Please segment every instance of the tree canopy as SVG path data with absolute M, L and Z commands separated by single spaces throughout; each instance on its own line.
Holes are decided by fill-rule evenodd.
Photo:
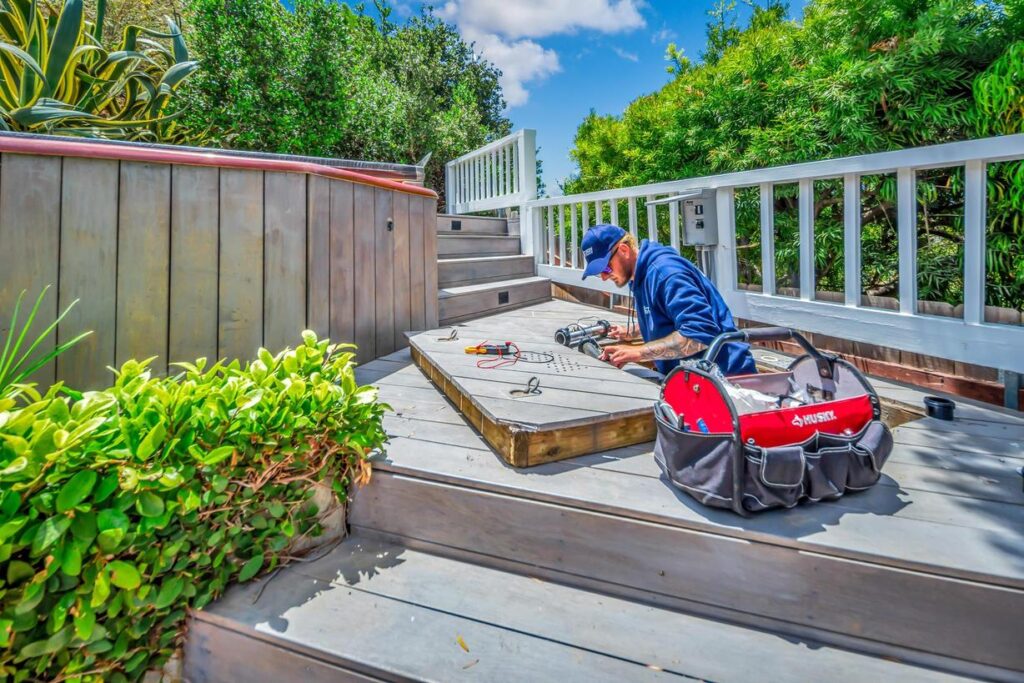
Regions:
M 693 64 L 673 45 L 668 50 L 672 80 L 658 91 L 635 99 L 620 117 L 592 113 L 580 124 L 571 153 L 580 170 L 563 188 L 573 193 L 896 149 L 1024 131 L 1024 1 L 980 2 L 973 0 L 810 0 L 801 22 L 789 21 L 785 4 L 772 0 L 754 7 L 747 27 L 738 28 L 733 3 L 718 2 L 710 13 L 708 44 L 699 63 Z M 918 176 L 920 296 L 954 304 L 962 303 L 962 254 L 962 171 L 943 169 Z M 1019 163 L 990 168 L 988 287 L 991 304 L 1020 307 L 1024 304 L 1024 173 Z M 890 296 L 897 290 L 895 250 L 895 196 L 892 176 L 862 178 L 864 202 L 864 293 Z M 842 290 L 842 212 L 836 210 L 842 184 L 816 183 L 817 284 L 820 289 Z M 779 186 L 775 196 L 778 287 L 794 286 L 797 280 L 795 188 Z M 738 200 L 738 228 L 742 243 L 741 276 L 756 286 L 760 277 L 759 228 L 755 229 L 758 198 Z

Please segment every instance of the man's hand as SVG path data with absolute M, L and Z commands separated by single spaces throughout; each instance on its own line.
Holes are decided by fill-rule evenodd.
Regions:
M 641 357 L 641 346 L 627 345 L 612 345 L 604 347 L 603 352 L 600 359 L 609 362 L 619 369 L 627 363 L 640 361 Z
M 612 325 L 609 330 L 608 337 L 623 341 L 632 341 L 638 337 L 637 329 L 636 326 L 629 327 L 617 325 Z

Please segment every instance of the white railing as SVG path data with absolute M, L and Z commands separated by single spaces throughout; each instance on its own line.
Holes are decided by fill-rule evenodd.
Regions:
M 501 165 L 491 156 L 499 147 L 507 150 L 514 138 L 520 177 L 534 179 L 531 131 L 523 131 L 452 162 L 449 166 L 449 210 L 458 213 L 520 205 L 524 252 L 535 256 L 538 274 L 555 282 L 618 294 L 629 293 L 597 278 L 581 281 L 583 260 L 578 241 L 588 227 L 604 221 L 621 225 L 639 238 L 658 240 L 661 227 L 673 247 L 695 243 L 682 227 L 684 201 L 699 195 L 705 199 L 707 230 L 718 230 L 702 241 L 713 246 L 696 248 L 736 318 L 778 325 L 1024 374 L 1024 326 L 986 322 L 986 238 L 987 166 L 992 163 L 1024 159 L 1024 135 L 1006 136 L 653 184 L 538 200 L 530 195 L 531 186 L 517 185 L 502 195 L 481 179 L 494 176 L 485 169 Z M 964 191 L 963 307 L 955 318 L 922 313 L 918 300 L 916 175 L 923 170 L 963 167 Z M 863 305 L 861 274 L 861 176 L 895 173 L 898 247 L 898 307 L 891 310 Z M 814 182 L 823 180 L 842 181 L 844 216 L 844 292 L 834 301 L 817 300 L 814 252 Z M 784 296 L 776 291 L 773 199 L 775 185 L 794 184 L 798 186 L 799 287 L 797 296 Z M 737 283 L 736 189 L 756 188 L 760 196 L 761 292 L 748 290 Z
M 1024 135 L 1015 135 L 655 184 L 532 201 L 526 204 L 539 273 L 557 282 L 620 294 L 628 293 L 596 278 L 581 281 L 582 258 L 577 237 L 589 226 L 601 222 L 618 223 L 639 237 L 657 240 L 660 226 L 674 247 L 687 243 L 681 225 L 680 199 L 702 191 L 717 215 L 718 245 L 713 248 L 714 280 L 736 317 L 795 328 L 1019 373 L 1024 372 L 1024 327 L 986 322 L 985 285 L 987 164 L 1024 158 Z M 963 167 L 964 186 L 964 284 L 962 314 L 955 318 L 924 314 L 918 300 L 916 173 L 930 169 Z M 861 176 L 895 173 L 898 245 L 898 310 L 889 310 L 862 305 L 861 266 Z M 832 179 L 843 184 L 844 230 L 844 291 L 839 301 L 816 300 L 814 246 L 814 182 Z M 799 287 L 797 296 L 781 296 L 776 290 L 773 200 L 775 185 L 792 183 L 798 186 L 799 258 Z M 757 188 L 761 198 L 760 218 L 762 291 L 751 291 L 738 285 L 735 209 L 735 191 L 740 188 Z
M 446 163 L 446 193 L 447 211 L 451 214 L 461 214 L 518 207 L 527 201 L 536 198 L 536 134 L 535 130 L 523 129 Z

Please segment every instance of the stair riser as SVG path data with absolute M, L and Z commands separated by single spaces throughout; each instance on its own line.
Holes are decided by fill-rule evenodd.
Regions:
M 509 255 L 517 255 L 521 252 L 519 239 L 506 237 L 454 237 L 438 236 L 437 245 L 439 258 L 450 258 Z
M 551 295 L 550 282 L 543 281 L 511 286 L 506 289 L 475 292 L 439 299 L 439 318 L 442 325 L 448 324 L 538 302 L 549 300 Z M 500 294 L 505 292 L 509 295 L 506 303 L 500 303 Z
M 520 277 L 534 276 L 534 263 L 532 257 L 522 256 L 508 259 L 464 262 L 438 262 L 438 281 L 440 287 L 455 286 L 491 282 Z
M 1024 671 L 1024 653 L 1019 645 L 1019 619 L 1024 610 L 1024 592 L 808 553 L 780 546 L 750 542 L 449 485 L 378 471 L 371 485 L 359 492 L 351 512 L 352 527 L 364 533 L 381 533 L 476 557 L 480 564 L 516 562 L 547 574 L 560 582 L 572 584 L 635 599 L 638 593 L 653 602 L 673 607 L 684 601 L 688 610 L 763 628 L 767 620 L 775 630 L 799 637 L 812 636 L 823 642 L 887 656 L 896 653 L 905 660 L 931 665 L 940 660 L 945 668 L 970 675 L 1012 680 L 995 668 Z
M 405 680 L 382 671 L 356 671 L 360 664 L 348 663 L 352 668 L 321 660 L 317 652 L 304 653 L 297 651 L 294 645 L 283 647 L 254 632 L 242 633 L 227 625 L 216 624 L 207 620 L 194 618 L 189 621 L 188 636 L 185 645 L 183 679 L 192 683 L 217 683 L 243 680 L 247 683 L 276 683 L 299 680 L 305 683 L 348 683 Z
M 473 217 L 438 215 L 437 220 L 438 235 L 486 234 L 491 235 L 508 235 L 507 221 L 503 219 L 477 218 Z M 459 224 L 457 230 L 452 222 Z

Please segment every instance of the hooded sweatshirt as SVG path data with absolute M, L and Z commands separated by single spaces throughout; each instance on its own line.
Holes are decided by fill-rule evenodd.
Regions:
M 640 246 L 631 288 L 641 333 L 645 341 L 658 340 L 676 331 L 685 337 L 708 346 L 718 334 L 737 330 L 730 312 L 716 288 L 698 268 L 673 249 L 643 240 Z M 733 342 L 723 345 L 715 361 L 725 375 L 752 374 L 756 369 L 748 344 Z M 679 359 L 655 361 L 659 371 L 666 374 L 679 363 Z

